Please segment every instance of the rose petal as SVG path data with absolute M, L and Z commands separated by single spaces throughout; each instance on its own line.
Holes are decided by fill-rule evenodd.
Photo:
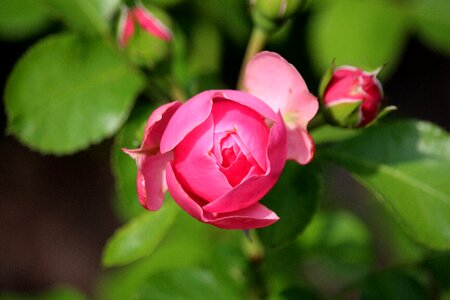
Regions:
M 215 97 L 213 105 L 212 114 L 214 120 L 215 132 L 235 132 L 242 142 L 241 150 L 246 154 L 250 153 L 262 169 L 266 170 L 267 166 L 266 155 L 267 143 L 268 145 L 269 130 L 263 117 L 252 109 L 235 102 L 227 100 L 223 98 Z
M 172 34 L 170 30 L 157 18 L 152 14 L 142 5 L 137 5 L 132 12 L 137 21 L 142 27 L 145 30 L 149 33 L 161 39 L 168 41 L 172 40 Z
M 263 99 L 258 99 L 255 95 L 246 93 L 241 91 L 233 90 L 211 90 L 214 94 L 214 98 L 224 98 L 233 101 L 250 108 L 266 118 L 271 120 L 275 120 L 276 116 L 276 111 L 275 111 L 265 103 Z
M 318 109 L 318 104 L 317 99 L 310 94 L 305 82 L 300 74 L 294 66 L 290 64 L 282 57 L 276 53 L 265 51 L 254 56 L 249 62 L 246 67 L 244 82 L 244 90 L 266 102 L 274 111 L 280 110 L 283 116 L 291 112 L 295 112 L 298 125 L 306 129 L 306 124 L 313 118 Z
M 280 113 L 278 113 L 274 124 L 271 129 L 267 151 L 268 167 L 266 174 L 259 176 L 252 176 L 242 182 L 237 186 L 222 197 L 204 206 L 202 210 L 212 213 L 224 213 L 243 209 L 251 206 L 258 202 L 273 186 L 278 179 L 284 166 L 287 155 L 287 137 L 286 128 Z
M 169 122 L 161 139 L 160 149 L 162 153 L 170 151 L 184 139 L 184 137 L 196 127 L 205 121 L 211 113 L 212 103 L 212 95 L 215 93 L 211 91 L 205 91 L 195 96 L 182 105 L 175 113 Z
M 177 204 L 189 214 L 201 222 L 208 223 L 217 227 L 228 229 L 241 229 L 241 230 L 264 227 L 270 225 L 279 219 L 276 214 L 264 206 L 258 203 L 245 209 L 229 213 L 213 215 L 214 214 L 205 214 L 202 210 L 201 206 L 194 200 L 190 197 L 179 183 L 175 174 L 171 163 L 168 163 L 166 171 L 166 175 L 169 191 Z
M 297 161 L 300 164 L 304 165 L 308 163 L 313 159 L 315 150 L 315 145 L 312 138 L 309 133 L 305 130 L 300 128 L 296 128 L 292 129 L 288 128 L 287 130 L 288 140 L 288 153 L 287 157 L 288 159 Z
M 225 229 L 238 229 L 243 230 L 266 227 L 276 222 L 279 218 L 275 213 L 263 205 L 258 203 L 245 209 L 229 213 L 219 214 L 216 218 L 207 220 L 207 222 L 217 227 Z
M 213 131 L 214 127 L 212 115 L 207 120 L 198 126 L 183 139 L 174 150 L 174 168 L 185 189 L 202 198 L 207 201 L 212 201 L 220 197 L 232 189 L 225 175 L 221 172 L 216 160 L 211 152 L 213 144 Z
M 143 151 L 155 148 L 159 148 L 162 136 L 166 128 L 168 123 L 174 114 L 182 104 L 180 101 L 175 101 L 170 103 L 165 104 L 157 108 L 150 116 L 147 122 L 144 135 L 144 139 L 141 148 Z
M 169 163 L 166 167 L 166 177 L 168 189 L 171 195 L 177 204 L 184 210 L 192 216 L 198 220 L 204 222 L 202 208 L 188 195 L 180 184 L 174 172 L 173 163 Z
M 160 209 L 163 203 L 165 193 L 167 189 L 167 185 L 165 181 L 165 174 L 166 164 L 172 159 L 173 155 L 170 151 L 170 153 L 160 154 L 149 156 L 143 156 L 139 169 L 137 181 L 138 181 L 138 196 L 141 203 L 145 208 L 151 211 L 155 211 Z

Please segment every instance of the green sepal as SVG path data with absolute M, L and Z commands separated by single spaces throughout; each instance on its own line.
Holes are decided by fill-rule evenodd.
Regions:
M 323 105 L 323 97 L 326 89 L 332 78 L 334 71 L 336 67 L 335 60 L 333 60 L 332 64 L 327 69 L 322 77 L 321 81 L 320 81 L 318 93 L 319 97 L 319 99 Z
M 384 108 L 380 111 L 374 120 L 373 120 L 364 127 L 367 127 L 371 126 L 373 125 L 393 111 L 397 110 L 397 107 L 392 105 Z
M 347 127 L 354 128 L 359 124 L 360 120 L 359 112 L 359 108 L 363 102 L 363 100 L 357 100 L 350 102 L 345 102 L 333 105 L 328 106 L 325 110 L 325 116 L 330 123 L 343 127 Z

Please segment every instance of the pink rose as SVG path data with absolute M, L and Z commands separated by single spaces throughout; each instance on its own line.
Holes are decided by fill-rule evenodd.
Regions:
M 321 96 L 327 115 L 333 123 L 345 127 L 363 127 L 375 120 L 379 112 L 383 97 L 383 91 L 381 83 L 376 77 L 379 71 L 371 72 L 367 72 L 361 69 L 351 66 L 341 66 L 334 69 L 332 76 Z
M 248 229 L 268 226 L 278 220 L 278 216 L 259 202 L 278 180 L 288 156 L 304 163 L 312 158 L 314 146 L 306 130 L 306 124 L 315 113 L 311 114 L 314 104 L 317 112 L 317 100 L 308 93 L 303 93 L 307 89 L 299 73 L 281 57 L 273 53 L 265 52 L 255 58 L 262 59 L 267 58 L 271 64 L 276 62 L 281 71 L 272 73 L 272 69 L 265 71 L 266 77 L 282 76 L 290 83 L 277 87 L 281 95 L 269 94 L 278 99 L 270 98 L 262 99 L 248 93 L 232 90 L 213 90 L 200 93 L 183 104 L 174 102 L 162 106 L 153 112 L 147 123 L 144 139 L 141 148 L 134 150 L 123 149 L 137 161 L 138 169 L 137 183 L 140 202 L 148 210 L 158 210 L 162 204 L 164 192 L 168 189 L 174 200 L 187 212 L 200 221 L 225 229 Z M 262 91 L 255 79 L 260 77 L 262 85 L 268 83 L 259 75 L 248 81 L 251 90 Z M 263 69 L 256 60 L 257 72 Z M 305 103 L 305 114 L 301 112 L 302 107 L 301 103 Z M 301 139 L 293 141 L 288 138 Z
M 140 3 L 135 6 L 136 7 L 128 8 L 127 6 L 123 6 L 122 9 L 118 29 L 118 42 L 121 47 L 125 47 L 128 41 L 134 33 L 134 26 L 136 21 L 146 32 L 152 35 L 166 41 L 170 41 L 172 38 L 172 34 L 170 30 L 157 18 L 152 14 Z

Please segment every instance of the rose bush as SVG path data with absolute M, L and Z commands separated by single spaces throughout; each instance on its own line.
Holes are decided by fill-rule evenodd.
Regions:
M 164 192 L 168 189 L 175 201 L 187 212 L 198 220 L 221 228 L 232 229 L 247 229 L 267 226 L 278 220 L 278 216 L 258 201 L 273 187 L 279 177 L 287 159 L 293 159 L 305 164 L 312 159 L 314 152 L 314 145 L 306 129 L 307 122 L 316 114 L 318 106 L 316 98 L 309 93 L 305 83 L 296 69 L 276 53 L 264 52 L 255 56 L 248 64 L 245 81 L 246 92 L 231 90 L 211 90 L 200 93 L 183 104 L 176 101 L 162 106 L 153 112 L 148 120 L 142 145 L 138 150 L 123 150 L 137 160 L 138 169 L 137 184 L 139 199 L 142 205 L 149 210 L 158 210 L 163 203 Z

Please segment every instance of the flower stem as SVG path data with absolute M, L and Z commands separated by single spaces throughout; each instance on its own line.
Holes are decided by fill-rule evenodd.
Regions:
M 243 90 L 243 83 L 245 71 L 246 66 L 251 57 L 252 57 L 263 49 L 266 43 L 268 36 L 267 32 L 255 25 L 254 27 L 249 40 L 244 58 L 241 67 L 237 86 L 239 90 Z

